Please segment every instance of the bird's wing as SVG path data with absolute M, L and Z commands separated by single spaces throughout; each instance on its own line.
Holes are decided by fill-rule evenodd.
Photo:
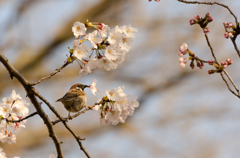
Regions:
M 75 91 L 77 90 L 72 90 L 70 91 L 63 96 L 62 99 L 65 99 L 67 102 L 67 100 L 76 98 L 80 95 Z

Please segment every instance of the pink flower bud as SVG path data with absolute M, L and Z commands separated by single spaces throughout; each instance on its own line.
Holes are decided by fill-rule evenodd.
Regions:
M 233 62 L 234 61 L 230 61 L 232 60 L 228 58 L 226 61 L 227 63 L 227 65 L 231 65 Z
M 178 56 L 182 57 L 184 55 L 180 52 L 178 52 Z
M 205 34 L 209 32 L 209 28 L 207 26 L 205 29 L 204 27 L 204 32 Z
M 226 28 L 228 27 L 228 22 L 224 22 L 225 29 Z
M 228 36 L 231 37 L 233 35 L 232 32 L 228 32 Z
M 233 26 L 232 22 L 229 22 L 228 24 L 228 28 L 231 28 Z
M 225 68 L 229 65 L 223 65 L 224 69 Z
M 191 24 L 189 25 L 192 25 L 196 23 L 196 20 L 194 19 L 190 19 L 189 23 Z
M 187 51 L 188 49 L 188 45 L 185 43 L 184 43 L 180 46 L 180 50 L 182 53 Z M 186 53 L 185 52 L 185 54 L 186 54 Z
M 208 70 L 208 74 L 211 75 L 209 74 L 214 74 L 215 72 L 215 70 Z
M 208 18 L 209 23 L 210 22 L 214 20 L 213 19 L 210 15 Z
M 228 32 L 225 32 L 224 36 L 227 40 L 229 37 L 229 36 Z
M 211 65 L 215 64 L 214 63 L 214 61 L 210 60 L 208 60 L 208 64 Z
M 194 18 L 198 20 L 200 20 L 200 16 L 199 15 L 195 15 Z
M 185 65 L 185 63 L 180 63 L 180 66 L 182 69 L 185 68 L 186 63 Z
M 185 59 L 183 58 L 179 58 L 179 63 L 183 63 L 186 58 Z
M 206 16 L 209 17 L 210 15 L 210 13 L 207 13 Z

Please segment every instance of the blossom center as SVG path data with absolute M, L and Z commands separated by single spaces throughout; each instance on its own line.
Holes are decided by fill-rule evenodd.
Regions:
M 79 32 L 81 30 L 80 26 L 78 26 L 77 29 Z

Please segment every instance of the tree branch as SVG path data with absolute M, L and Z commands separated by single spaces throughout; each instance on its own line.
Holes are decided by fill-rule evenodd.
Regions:
M 220 74 L 222 78 L 226 84 L 230 92 L 231 92 L 236 96 L 239 98 L 240 98 L 240 96 L 233 91 L 230 87 L 227 81 L 223 75 L 221 71 Z
M 0 60 L 4 66 L 5 66 L 9 73 L 11 78 L 15 77 L 23 86 L 24 87 L 27 94 L 27 95 L 36 109 L 38 114 L 42 118 L 48 129 L 49 135 L 52 139 L 54 143 L 58 154 L 58 158 L 64 158 L 61 148 L 61 146 L 60 142 L 57 137 L 54 130 L 50 120 L 49 120 L 47 115 L 46 115 L 44 111 L 41 107 L 41 105 L 37 100 L 34 94 L 34 89 L 30 84 L 15 68 L 9 63 L 7 58 L 0 53 Z
M 209 41 L 207 34 L 205 34 L 205 37 L 208 45 L 211 51 L 213 57 L 216 63 L 219 65 L 219 64 L 216 58 L 212 47 Z
M 38 81 L 30 84 L 32 86 L 36 85 L 37 84 L 38 84 L 44 80 L 48 79 L 55 75 L 63 69 L 68 65 L 73 62 L 66 62 L 61 68 L 57 69 L 52 73 L 48 76 L 42 78 Z
M 225 5 L 217 2 L 204 2 L 192 1 L 178 0 L 180 2 L 188 4 L 200 4 L 213 5 L 215 4 L 223 7 L 227 9 L 234 18 L 235 19 L 236 27 L 237 28 L 239 28 L 239 23 L 236 16 L 235 15 L 228 6 Z M 237 36 L 237 35 L 233 37 L 230 37 L 231 40 L 233 44 L 235 49 L 237 52 L 237 53 L 239 56 L 240 58 L 240 52 L 236 44 L 236 40 L 235 42 Z
M 238 25 L 238 21 L 236 16 L 235 15 L 228 6 L 225 5 L 217 2 L 204 2 L 192 1 L 178 0 L 180 2 L 188 4 L 199 4 L 214 5 L 215 4 L 223 7 L 226 8 L 235 19 L 236 25 Z
M 13 123 L 17 122 L 18 123 L 31 117 L 34 117 L 32 116 L 39 114 L 36 112 L 33 113 L 21 119 L 17 120 L 10 120 L 6 119 L 8 123 L 9 122 Z
M 82 111 L 81 111 L 76 114 L 72 116 L 71 115 L 71 119 L 72 119 L 80 115 L 81 114 L 82 114 L 89 110 L 93 110 L 91 109 L 93 108 L 97 105 L 102 104 L 102 101 L 98 103 L 96 103 L 92 106 L 88 107 Z M 60 122 L 61 122 L 60 118 L 59 120 L 52 121 L 53 126 L 54 125 Z M 70 117 L 67 117 L 62 119 L 65 121 L 66 121 L 70 119 Z

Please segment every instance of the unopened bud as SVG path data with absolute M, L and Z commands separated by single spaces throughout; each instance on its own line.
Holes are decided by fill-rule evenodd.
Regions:
M 196 20 L 194 19 L 190 19 L 189 21 L 190 25 L 192 25 L 196 23 Z
M 190 64 L 190 66 L 193 70 L 195 66 L 194 64 L 194 61 L 192 60 Z
M 198 20 L 200 20 L 200 16 L 199 15 L 195 15 L 194 18 Z
M 214 74 L 215 72 L 215 70 L 208 70 L 208 74 Z
M 208 60 L 208 64 L 211 65 L 215 64 L 214 63 L 214 61 L 210 60 Z
M 213 20 L 213 19 L 210 15 L 208 18 L 208 22 L 214 21 Z
M 214 67 L 219 68 L 219 65 L 215 63 L 214 64 L 213 63 Z
M 224 36 L 227 40 L 229 37 L 229 36 L 228 32 L 225 32 Z
M 209 28 L 207 27 L 205 28 L 203 29 L 205 30 L 203 30 L 205 34 L 209 32 Z

